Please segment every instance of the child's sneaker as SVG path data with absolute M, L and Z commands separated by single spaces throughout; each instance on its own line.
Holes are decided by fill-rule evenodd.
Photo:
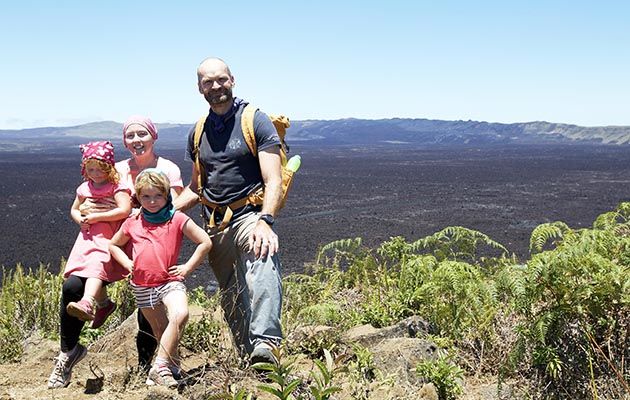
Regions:
M 107 299 L 107 303 L 104 307 L 97 307 L 94 318 L 89 326 L 90 328 L 95 329 L 101 327 L 110 315 L 115 311 L 117 307 L 116 303 L 113 302 L 109 299 Z
M 86 299 L 82 299 L 78 302 L 70 302 L 67 306 L 66 311 L 67 309 L 68 314 L 79 319 L 83 321 L 92 321 L 95 317 L 94 307 L 90 301 Z
M 61 354 L 55 359 L 55 366 L 48 380 L 48 388 L 51 389 L 65 387 L 70 383 L 73 367 L 86 356 L 87 352 L 86 348 L 80 344 L 77 344 L 75 348 L 68 356 Z
M 178 386 L 178 382 L 175 379 L 168 365 L 159 365 L 161 366 L 154 365 L 149 372 L 146 382 L 147 385 L 154 385 L 165 386 L 171 388 L 175 388 Z

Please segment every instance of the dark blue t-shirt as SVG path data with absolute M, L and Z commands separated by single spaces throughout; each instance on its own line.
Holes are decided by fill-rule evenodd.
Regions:
M 241 118 L 243 110 L 247 103 L 235 97 L 233 110 L 226 114 L 227 118 L 219 123 L 215 122 L 217 116 L 207 117 L 204 127 L 204 133 L 201 138 L 199 149 L 201 167 L 205 169 L 206 178 L 203 193 L 204 197 L 211 202 L 222 205 L 226 205 L 245 197 L 263 183 L 258 158 L 253 156 L 246 143 L 241 126 Z M 254 128 L 258 151 L 280 145 L 280 140 L 275 128 L 267 115 L 260 111 L 256 111 L 254 119 Z M 192 154 L 194 135 L 194 125 L 188 136 L 187 156 L 192 160 Z

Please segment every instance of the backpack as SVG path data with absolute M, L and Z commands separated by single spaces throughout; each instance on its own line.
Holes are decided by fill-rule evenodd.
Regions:
M 249 204 L 254 205 L 262 205 L 264 197 L 264 185 L 255 190 L 245 197 L 223 206 L 206 200 L 203 195 L 203 186 L 205 171 L 202 167 L 199 158 L 199 148 L 204 126 L 207 116 L 202 116 L 196 124 L 193 140 L 193 160 L 199 172 L 197 185 L 198 189 L 198 193 L 201 203 L 205 205 L 213 210 L 212 214 L 208 223 L 210 228 L 215 228 L 214 214 L 217 209 L 225 214 L 223 220 L 219 226 L 219 230 L 223 230 L 228 224 L 233 214 L 233 211 Z M 284 207 L 289 190 L 291 186 L 294 172 L 287 168 L 287 159 L 288 147 L 285 142 L 286 130 L 290 125 L 289 119 L 282 115 L 269 115 L 270 118 L 277 132 L 281 142 L 280 149 L 282 180 L 282 198 L 279 209 Z M 249 103 L 243 110 L 241 118 L 241 127 L 247 146 L 252 154 L 257 158 L 257 144 L 255 139 L 254 126 L 254 116 L 258 108 Z

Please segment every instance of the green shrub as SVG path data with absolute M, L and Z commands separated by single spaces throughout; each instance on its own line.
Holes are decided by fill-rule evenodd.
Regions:
M 59 317 L 60 291 L 63 278 L 58 274 L 53 274 L 47 271 L 45 266 L 40 265 L 38 269 L 28 274 L 19 263 L 13 271 L 3 270 L 2 290 L 0 294 L 0 362 L 17 361 L 23 353 L 24 340 L 36 332 L 45 337 L 55 337 L 58 333 Z
M 606 213 L 599 217 L 594 225 L 600 229 L 573 230 L 560 223 L 540 225 L 532 234 L 533 250 L 540 250 L 549 238 L 556 238 L 552 249 L 535 254 L 526 267 L 524 289 L 517 303 L 523 321 L 517 328 L 520 340 L 512 352 L 511 369 L 518 369 L 518 363 L 526 362 L 532 365 L 520 365 L 520 370 L 529 370 L 528 377 L 532 379 L 541 387 L 545 387 L 545 396 L 569 395 L 574 396 L 592 395 L 597 381 L 606 378 L 618 379 L 622 385 L 627 385 L 622 376 L 629 376 L 627 364 L 620 361 L 630 357 L 628 341 L 628 327 L 630 323 L 630 269 L 627 263 L 628 233 L 624 230 L 628 206 L 623 203 L 614 214 Z
M 200 319 L 196 321 L 189 322 L 186 326 L 180 342 L 183 347 L 189 350 L 197 353 L 202 352 L 215 353 L 219 345 L 219 340 L 221 332 L 221 323 L 215 320 L 208 313 L 204 313 Z
M 206 352 L 214 354 L 219 347 L 219 344 L 223 322 L 215 320 L 210 313 L 220 305 L 220 293 L 218 292 L 212 296 L 208 296 L 203 287 L 197 287 L 189 292 L 189 304 L 200 306 L 205 310 L 200 319 L 193 321 L 189 321 L 186 326 L 180 342 L 182 346 L 191 351 L 196 352 Z
M 419 363 L 416 368 L 416 372 L 435 386 L 440 400 L 454 400 L 459 395 L 463 393 L 461 382 L 463 378 L 463 371 L 456 365 L 452 361 L 450 357 L 446 356 L 433 360 L 427 360 Z

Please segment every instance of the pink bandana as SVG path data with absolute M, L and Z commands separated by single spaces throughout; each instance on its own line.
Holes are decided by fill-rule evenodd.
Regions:
M 114 155 L 114 147 L 110 141 L 98 141 L 96 142 L 92 142 L 85 144 L 80 145 L 80 149 L 82 153 L 82 175 L 86 176 L 85 175 L 85 162 L 90 159 L 94 159 L 102 161 L 114 167 L 115 162 Z
M 124 137 L 129 126 L 135 124 L 141 125 L 143 127 L 147 130 L 154 140 L 158 140 L 158 134 L 157 129 L 153 122 L 147 117 L 142 116 L 138 115 L 134 115 L 129 117 L 123 125 L 123 144 L 124 142 Z

